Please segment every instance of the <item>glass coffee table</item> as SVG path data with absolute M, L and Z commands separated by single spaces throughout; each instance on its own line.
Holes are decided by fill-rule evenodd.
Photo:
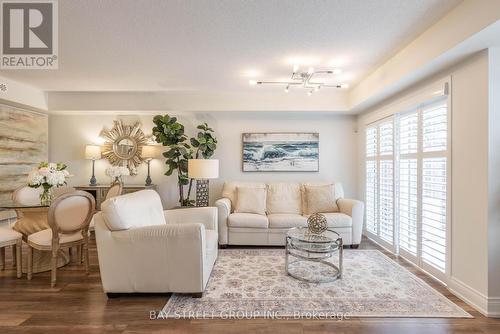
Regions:
M 289 230 L 286 236 L 286 253 L 285 266 L 287 274 L 299 280 L 312 283 L 320 283 L 331 282 L 342 277 L 343 255 L 343 241 L 339 234 L 333 230 L 329 229 L 320 234 L 314 234 L 310 232 L 307 227 L 296 227 Z M 328 260 L 332 258 L 338 252 L 338 265 Z M 301 266 L 298 270 L 296 266 Z

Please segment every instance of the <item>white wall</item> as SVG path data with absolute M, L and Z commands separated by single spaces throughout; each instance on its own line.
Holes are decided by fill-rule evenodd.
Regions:
M 297 181 L 306 180 L 329 180 L 343 182 L 346 196 L 356 197 L 356 151 L 355 118 L 351 116 L 336 116 L 323 113 L 285 113 L 215 112 L 213 113 L 181 113 L 179 119 L 186 127 L 187 133 L 194 134 L 196 125 L 205 121 L 215 130 L 219 142 L 215 157 L 220 159 L 220 179 L 211 181 L 211 201 L 219 197 L 223 182 L 227 180 Z M 291 131 L 320 132 L 320 172 L 266 173 L 252 172 L 242 173 L 241 168 L 241 157 L 242 149 L 241 136 L 243 132 L 287 132 Z M 49 115 L 49 156 L 51 161 L 59 161 L 67 163 L 74 177 L 70 179 L 70 185 L 88 184 L 91 171 L 91 162 L 83 159 L 83 152 L 85 144 L 99 141 L 98 134 L 104 126 L 111 127 L 114 119 L 121 118 L 128 122 L 140 120 L 143 125 L 143 131 L 147 134 L 151 133 L 153 115 L 124 116 L 93 114 L 82 115 Z M 163 174 L 166 169 L 163 160 L 152 160 L 152 178 L 154 183 L 159 185 L 159 191 L 165 208 L 177 205 L 178 196 L 175 176 L 166 177 Z M 105 176 L 104 171 L 108 164 L 105 160 L 96 161 L 96 176 L 99 183 L 107 183 L 111 180 Z M 127 184 L 143 184 L 146 174 L 146 167 L 143 163 L 138 169 L 139 175 L 124 179 Z
M 489 186 L 488 204 L 489 208 L 488 213 L 489 222 L 488 229 L 488 255 L 488 266 L 489 270 L 488 285 L 489 294 L 493 296 L 500 297 L 500 201 L 500 109 L 500 48 L 494 48 L 489 50 L 488 56 L 489 66 L 489 120 L 488 124 L 489 128 L 488 132 L 489 136 L 489 149 L 488 153 L 489 157 L 488 175 L 489 179 L 488 188 Z M 498 298 L 490 307 L 490 312 L 495 313 L 500 317 L 500 298 Z
M 489 123 L 489 115 L 493 114 L 489 109 L 489 76 L 488 51 L 485 50 L 457 65 L 424 81 L 397 95 L 358 117 L 359 135 L 358 162 L 359 194 L 364 194 L 364 126 L 367 119 L 371 119 L 387 106 L 403 101 L 417 91 L 444 77 L 451 76 L 451 105 L 452 167 L 451 174 L 451 277 L 448 283 L 451 289 L 460 296 L 483 311 L 487 311 L 488 297 L 498 297 L 498 287 L 491 289 L 491 285 L 499 282 L 488 282 L 489 272 L 498 274 L 498 259 L 492 261 L 491 252 L 496 246 L 491 246 L 488 252 L 488 229 L 498 229 L 498 221 L 492 224 L 493 217 L 489 217 L 489 207 L 495 206 L 498 211 L 498 201 L 494 203 L 488 201 L 492 190 L 489 186 L 489 178 L 488 171 L 493 161 L 489 160 L 488 152 L 498 151 L 498 145 L 492 145 L 500 130 L 497 123 Z M 491 141 L 489 137 L 489 131 L 494 131 Z M 498 173 L 498 169 L 491 173 Z

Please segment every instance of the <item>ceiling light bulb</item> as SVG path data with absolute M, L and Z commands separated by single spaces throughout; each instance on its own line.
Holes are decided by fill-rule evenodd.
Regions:
M 313 92 L 312 91 L 308 91 L 307 95 L 310 96 L 311 96 Z
M 284 90 L 285 93 L 288 93 L 289 91 L 289 86 L 287 85 Z
M 299 65 L 298 64 L 294 64 L 293 67 L 293 73 L 294 73 L 298 72 L 299 68 Z
M 337 75 L 342 73 L 342 69 L 336 68 L 337 69 L 333 69 L 333 71 L 332 71 L 334 75 Z
M 314 68 L 313 67 L 309 67 L 308 72 L 308 74 L 313 74 L 314 70 Z
M 316 92 L 319 91 L 320 87 L 321 86 L 318 86 L 314 88 L 315 93 Z
M 345 83 L 343 84 L 342 85 L 341 83 L 340 88 L 349 88 L 349 85 Z
M 249 85 L 253 85 L 252 86 L 257 84 L 257 81 L 253 80 L 249 80 Z

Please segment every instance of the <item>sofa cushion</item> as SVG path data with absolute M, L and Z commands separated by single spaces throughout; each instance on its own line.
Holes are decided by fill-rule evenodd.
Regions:
M 301 191 L 300 184 L 296 183 L 270 183 L 267 187 L 267 214 L 301 214 Z
M 350 227 L 348 228 L 352 227 L 352 218 L 345 214 L 336 212 L 334 213 L 322 213 L 326 218 L 328 227 L 333 228 Z M 310 216 L 308 215 L 304 217 L 308 218 Z
M 157 192 L 153 190 L 142 190 L 140 191 L 108 199 L 101 204 L 101 209 L 105 223 L 111 231 L 124 230 L 134 227 L 140 227 L 166 224 L 164 216 L 162 204 L 159 196 Z
M 317 182 L 308 182 L 301 184 L 302 202 L 302 213 L 304 214 L 308 214 L 307 201 L 306 195 L 305 192 L 305 187 L 308 186 L 321 186 L 334 184 L 334 195 L 335 201 L 339 199 L 344 197 L 344 193 L 343 188 L 341 183 L 337 182 L 323 182 L 319 181 Z M 338 208 L 337 211 L 339 211 Z
M 228 227 L 249 228 L 264 228 L 264 229 L 268 228 L 269 224 L 267 216 L 263 215 L 248 213 L 234 213 L 229 215 L 228 220 Z
M 307 226 L 307 218 L 303 216 L 296 214 L 268 214 L 269 224 L 269 228 L 285 228 L 300 227 Z
M 235 207 L 236 203 L 237 196 L 236 189 L 238 186 L 243 187 L 250 187 L 266 189 L 266 184 L 261 182 L 225 182 L 223 188 L 222 193 L 222 197 L 227 198 L 231 201 L 231 212 L 233 212 Z
M 334 184 L 317 186 L 305 185 L 306 209 L 305 214 L 309 214 L 308 215 L 321 212 L 333 212 L 338 211 L 338 207 L 336 203 Z
M 235 213 L 253 213 L 261 215 L 266 215 L 266 189 L 262 188 L 250 187 L 244 187 L 237 187 L 237 191 L 236 204 L 234 210 Z

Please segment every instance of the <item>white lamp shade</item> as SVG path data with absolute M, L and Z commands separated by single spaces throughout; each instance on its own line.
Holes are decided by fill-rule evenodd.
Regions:
M 143 147 L 142 145 L 142 150 L 141 157 L 146 160 L 153 159 L 157 157 L 158 146 L 152 145 L 144 145 Z
M 101 147 L 97 145 L 86 145 L 85 150 L 85 159 L 96 160 L 101 159 Z
M 218 178 L 219 174 L 219 160 L 215 159 L 188 159 L 188 174 L 189 178 L 198 179 L 211 179 Z

